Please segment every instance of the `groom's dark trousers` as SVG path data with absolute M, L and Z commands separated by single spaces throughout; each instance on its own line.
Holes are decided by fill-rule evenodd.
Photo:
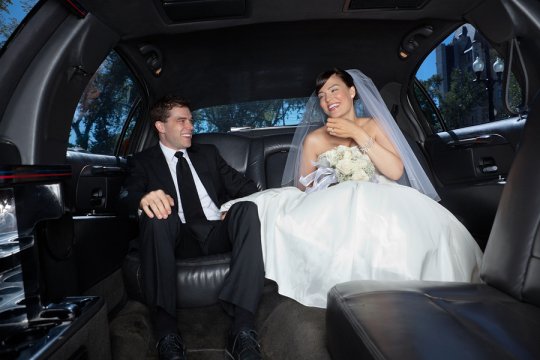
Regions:
M 196 257 L 203 255 L 231 252 L 231 263 L 229 273 L 219 294 L 220 300 L 255 313 L 262 291 L 264 280 L 264 271 L 260 238 L 260 225 L 256 205 L 250 202 L 238 202 L 231 207 L 223 221 L 205 221 L 186 224 L 181 222 L 175 205 L 167 219 L 150 218 L 143 212 L 139 220 L 140 230 L 138 245 L 143 281 L 143 291 L 148 305 L 154 308 L 160 307 L 173 316 L 176 316 L 176 259 Z M 225 162 L 214 147 L 210 145 L 194 145 L 188 149 L 189 157 L 200 179 L 209 195 L 217 206 L 221 206 L 226 201 L 248 195 L 258 190 L 253 182 L 245 178 Z M 121 201 L 129 210 L 137 209 L 141 198 L 150 191 L 161 189 L 174 198 L 175 204 L 178 204 L 174 183 L 163 153 L 158 145 L 135 155 L 130 162 L 130 174 L 126 180 L 121 196 Z

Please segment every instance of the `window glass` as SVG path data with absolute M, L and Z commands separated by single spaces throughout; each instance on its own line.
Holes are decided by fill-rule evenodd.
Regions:
M 2 48 L 9 38 L 15 31 L 22 21 L 39 0 L 0 0 L 0 49 Z
M 195 127 L 194 132 L 198 133 L 215 132 L 226 132 L 233 131 L 244 128 L 257 128 L 294 125 L 298 124 L 301 120 L 308 98 L 295 98 L 291 99 L 280 99 L 231 104 L 198 109 L 193 111 L 193 115 Z
M 430 123 L 432 127 L 435 132 L 440 132 L 444 131 L 444 126 L 441 119 L 431 101 L 428 94 L 419 82 L 414 82 L 414 93 L 418 101 L 421 110 Z
M 133 76 L 121 58 L 113 50 L 105 60 L 94 75 L 80 98 L 71 126 L 69 145 L 70 150 L 84 151 L 96 154 L 114 155 L 117 148 L 121 151 L 127 146 L 135 121 L 128 121 L 141 114 L 139 110 L 133 111 L 134 107 L 139 104 L 141 96 Z
M 418 81 L 415 85 L 414 93 L 421 108 L 434 132 L 449 130 L 505 119 L 515 115 L 521 101 L 521 89 L 515 78 L 511 74 L 509 87 L 510 91 L 509 95 L 511 111 L 506 110 L 503 101 L 503 88 L 502 77 L 505 64 L 502 57 L 472 25 L 466 24 L 459 28 L 447 38 L 428 56 L 419 69 L 416 75 Z M 429 108 L 438 107 L 438 112 Z M 431 99 L 424 98 L 424 94 Z M 423 87 L 424 91 L 419 88 Z
M 128 122 L 125 127 L 125 131 L 122 137 L 122 141 L 117 145 L 119 146 L 118 151 L 116 155 L 127 155 L 129 154 L 132 137 L 135 126 L 140 120 L 142 120 L 143 110 L 142 106 L 135 106 L 135 110 L 133 115 Z

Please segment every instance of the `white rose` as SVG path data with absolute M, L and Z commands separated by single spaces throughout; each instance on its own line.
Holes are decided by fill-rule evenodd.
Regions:
M 360 152 L 360 150 L 356 146 L 352 148 L 351 147 L 351 151 L 353 158 L 356 158 L 363 157 L 364 154 Z
M 355 166 L 353 162 L 349 159 L 345 159 L 343 160 L 342 160 L 336 164 L 336 169 L 344 175 L 348 175 L 352 174 L 355 168 Z
M 351 177 L 352 180 L 363 181 L 369 180 L 369 177 L 363 169 L 357 169 L 357 171 L 354 171 L 354 172 Z
M 358 168 L 362 169 L 368 166 L 369 162 L 365 159 L 364 158 L 360 158 L 355 161 L 355 164 L 356 162 Z
M 328 162 L 330 165 L 331 166 L 335 166 L 338 160 L 337 157 L 337 151 L 333 150 L 328 152 L 326 152 L 324 157 Z

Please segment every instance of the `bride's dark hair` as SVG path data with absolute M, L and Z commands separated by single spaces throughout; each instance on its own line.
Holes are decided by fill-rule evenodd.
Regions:
M 316 79 L 315 93 L 317 94 L 331 76 L 336 75 L 345 83 L 347 87 L 355 87 L 355 95 L 354 100 L 358 99 L 358 93 L 354 84 L 354 79 L 350 74 L 343 70 L 339 68 L 334 68 L 325 71 L 319 74 Z

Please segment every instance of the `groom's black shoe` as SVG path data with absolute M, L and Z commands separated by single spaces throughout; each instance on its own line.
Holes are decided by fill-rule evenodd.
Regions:
M 159 360 L 187 360 L 186 350 L 182 339 L 180 335 L 174 333 L 170 333 L 159 340 L 157 347 L 159 358 Z
M 253 329 L 245 328 L 234 334 L 230 332 L 226 352 L 229 359 L 242 360 L 258 360 L 262 359 L 260 346 L 257 333 Z

